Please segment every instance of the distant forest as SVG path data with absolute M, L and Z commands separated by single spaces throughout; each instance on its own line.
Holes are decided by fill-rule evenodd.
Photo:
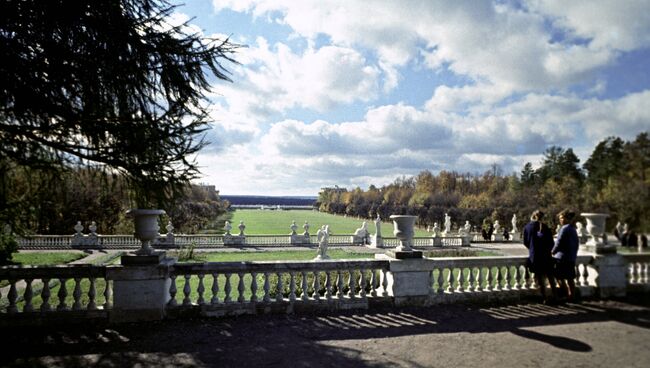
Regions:
M 353 189 L 329 188 L 319 192 L 318 207 L 323 212 L 368 218 L 374 218 L 379 214 L 384 220 L 393 214 L 404 214 L 417 215 L 419 226 L 428 226 L 442 222 L 445 213 L 449 213 L 456 226 L 468 220 L 475 226 L 480 227 L 496 220 L 503 226 L 510 227 L 512 215 L 517 214 L 519 229 L 527 222 L 532 211 L 539 208 L 548 214 L 547 219 L 554 228 L 557 224 L 556 214 L 567 207 L 577 212 L 609 212 L 608 229 L 612 228 L 618 221 L 629 224 L 633 230 L 650 232 L 650 142 L 647 131 L 638 135 L 635 140 L 626 142 L 617 137 L 610 137 L 600 142 L 582 166 L 571 148 L 552 146 L 544 152 L 539 168 L 533 169 L 532 163 L 526 163 L 519 173 L 504 175 L 500 167 L 495 165 L 481 175 L 442 170 L 437 175 L 425 170 L 415 176 L 398 178 L 393 183 L 379 187 L 372 185 L 366 190 L 357 187 Z
M 300 196 L 257 196 L 235 195 L 221 195 L 221 198 L 228 201 L 232 205 L 258 205 L 273 206 L 277 205 L 288 206 L 311 206 L 315 204 L 317 199 L 316 197 Z

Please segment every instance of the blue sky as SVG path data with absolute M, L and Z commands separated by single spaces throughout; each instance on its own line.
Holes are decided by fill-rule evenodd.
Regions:
M 367 187 L 371 184 L 382 186 L 401 176 L 418 174 L 421 170 L 482 173 L 496 163 L 507 173 L 520 171 L 526 161 L 538 166 L 543 150 L 552 145 L 573 148 L 584 163 L 597 143 L 612 134 L 629 140 L 650 127 L 650 1 L 555 0 L 502 1 L 434 1 L 192 0 L 177 8 L 170 21 L 175 24 L 193 18 L 189 27 L 207 37 L 225 37 L 247 46 L 234 55 L 241 65 L 229 65 L 234 83 L 215 81 L 210 95 L 213 124 L 206 138 L 213 143 L 196 156 L 203 174 L 202 182 L 213 184 L 224 194 L 315 195 L 322 186 Z

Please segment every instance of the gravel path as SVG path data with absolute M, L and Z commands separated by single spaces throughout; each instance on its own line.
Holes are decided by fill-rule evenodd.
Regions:
M 650 340 L 650 297 L 641 300 L 615 301 L 595 301 L 557 306 L 533 304 L 477 306 L 471 305 L 456 305 L 420 308 L 353 311 L 325 314 L 293 315 L 242 316 L 234 318 L 183 320 L 104 327 L 71 327 L 49 330 L 24 330 L 0 331 L 3 352 L 0 356 L 0 366 L 58 367 L 62 366 L 139 367 L 370 367 L 601 367 L 647 367 L 650 360 L 650 349 L 645 348 Z

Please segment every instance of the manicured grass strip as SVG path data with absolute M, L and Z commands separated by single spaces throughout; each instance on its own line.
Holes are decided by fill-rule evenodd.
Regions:
M 11 261 L 13 265 L 59 265 L 68 263 L 85 257 L 88 254 L 78 251 L 73 251 L 71 252 L 40 252 L 18 253 L 14 253 Z
M 188 261 L 213 262 L 253 261 L 308 261 L 314 259 L 317 254 L 317 250 L 298 250 L 276 251 L 262 251 L 240 252 L 208 252 L 210 253 L 195 252 L 193 258 Z M 347 251 L 339 249 L 331 249 L 326 253 L 333 259 L 374 259 L 374 253 L 359 253 Z M 175 257 L 175 254 L 169 252 L 169 255 Z
M 323 225 L 329 225 L 331 234 L 353 234 L 366 220 L 370 234 L 374 234 L 376 230 L 373 221 L 324 213 L 312 210 L 238 210 L 228 213 L 233 228 L 231 232 L 236 234 L 240 231 L 236 228 L 242 220 L 246 224 L 245 234 L 259 234 L 282 235 L 291 233 L 290 227 L 293 220 L 298 227 L 297 232 L 301 234 L 304 231 L 302 227 L 306 221 L 310 224 L 310 234 L 316 234 L 317 230 Z M 391 221 L 384 221 L 381 228 L 383 236 L 392 237 L 393 226 Z M 431 234 L 417 228 L 414 236 L 430 236 Z

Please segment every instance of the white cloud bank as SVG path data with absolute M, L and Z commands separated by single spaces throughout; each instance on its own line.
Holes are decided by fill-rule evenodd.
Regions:
M 381 185 L 401 175 L 411 175 L 425 169 L 482 172 L 492 163 L 501 164 L 506 172 L 519 170 L 527 160 L 535 162 L 548 145 L 563 145 L 588 154 L 597 142 L 611 134 L 631 139 L 639 132 L 650 130 L 650 89 L 617 98 L 594 98 L 607 90 L 607 82 L 597 72 L 613 64 L 622 53 L 650 47 L 650 1 L 527 1 L 520 3 L 479 1 L 367 1 L 214 0 L 214 10 L 231 9 L 285 25 L 309 45 L 298 52 L 282 41 L 271 45 L 261 36 L 237 57 L 244 65 L 236 70 L 235 85 L 218 85 L 219 99 L 215 139 L 237 145 L 214 157 L 214 152 L 203 153 L 200 161 L 212 163 L 202 171 L 226 193 L 315 194 L 322 185 Z M 426 68 L 430 73 L 451 72 L 470 80 L 466 85 L 432 85 L 428 101 L 420 107 L 396 102 L 370 106 L 402 82 L 400 74 L 413 67 Z M 336 106 L 366 106 L 364 119 L 349 121 L 305 120 L 291 113 L 293 108 L 325 113 Z M 317 37 L 326 36 L 330 43 L 315 48 Z M 575 86 L 590 86 L 591 91 L 576 92 Z

